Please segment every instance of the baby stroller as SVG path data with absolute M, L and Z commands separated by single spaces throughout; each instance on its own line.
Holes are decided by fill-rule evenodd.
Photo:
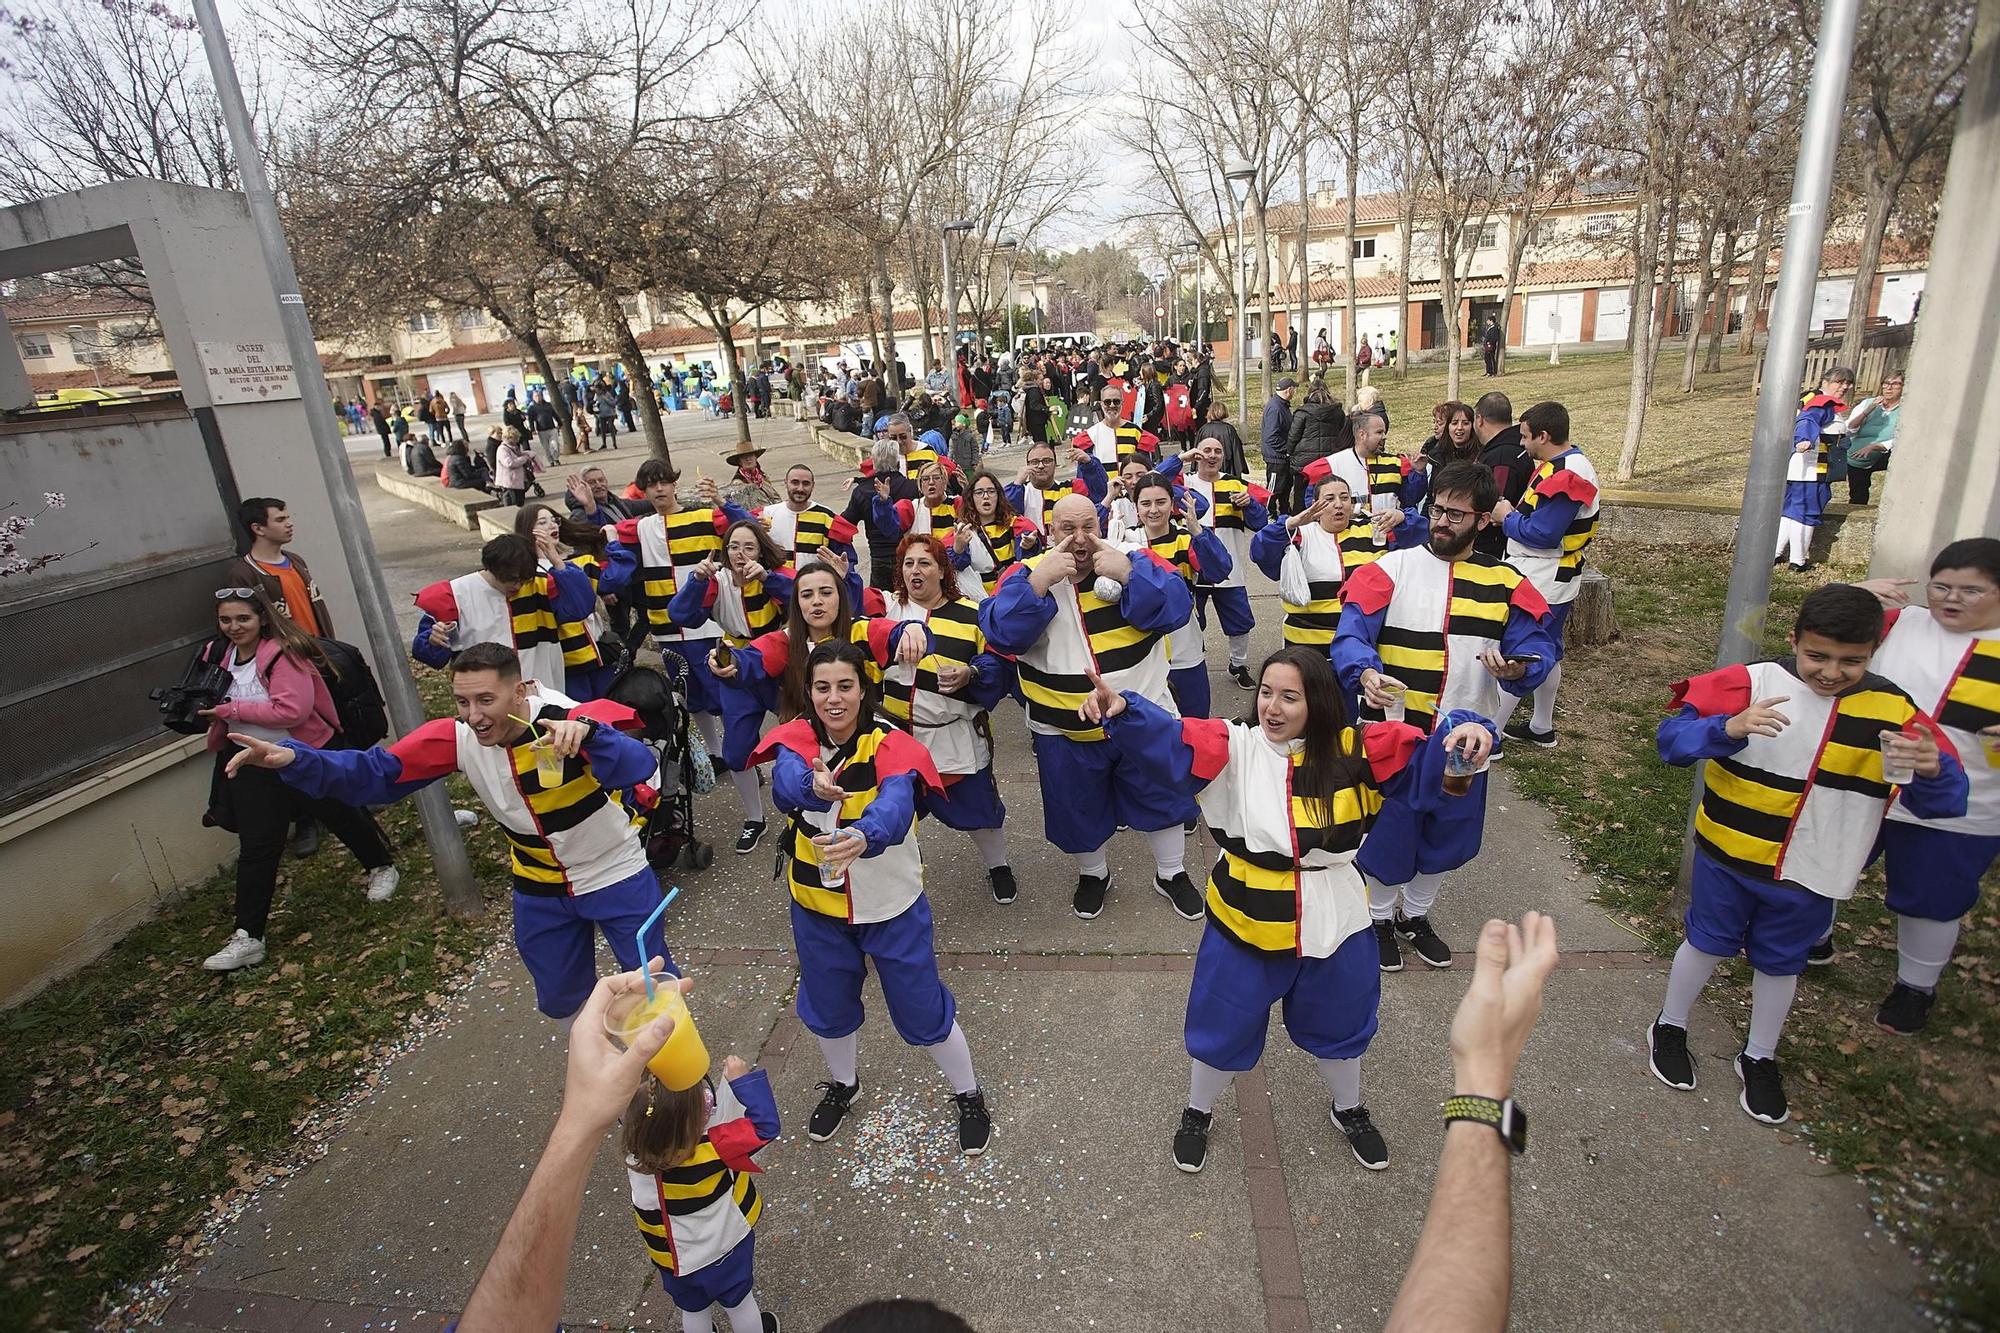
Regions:
M 696 837 L 693 801 L 703 765 L 697 762 L 698 741 L 686 703 L 686 663 L 678 654 L 643 644 L 632 651 L 631 659 L 606 690 L 606 697 L 635 710 L 641 723 L 637 734 L 659 754 L 658 788 L 653 805 L 636 813 L 635 822 L 646 843 L 648 860 L 657 871 L 706 869 L 714 859 L 714 848 Z M 713 769 L 707 768 L 707 787 L 714 786 Z

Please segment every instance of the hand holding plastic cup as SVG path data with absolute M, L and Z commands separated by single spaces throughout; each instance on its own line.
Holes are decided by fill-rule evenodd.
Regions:
M 1383 677 L 1378 688 L 1389 695 L 1389 701 L 1383 706 L 1384 720 L 1400 723 L 1406 721 L 1407 707 L 1407 687 L 1391 678 Z
M 544 791 L 562 785 L 564 777 L 564 759 L 555 749 L 553 738 L 544 733 L 529 744 L 534 757 L 537 776 Z
M 648 989 L 628 991 L 613 997 L 604 1014 L 606 1033 L 619 1046 L 628 1048 L 641 1032 L 663 1017 L 672 1020 L 673 1027 L 665 1043 L 648 1062 L 647 1068 L 669 1090 L 682 1091 L 700 1082 L 710 1068 L 710 1057 L 675 978 L 670 975 L 648 975 Z
M 1469 794 L 1474 776 L 1482 769 L 1482 765 L 1471 760 L 1460 746 L 1454 745 L 1446 749 L 1443 788 L 1448 796 L 1461 797 Z
M 821 886 L 827 889 L 837 889 L 843 887 L 847 879 L 846 863 L 842 863 L 839 867 L 829 867 L 823 859 L 820 866 L 820 876 Z M 832 842 L 843 839 L 863 836 L 853 830 L 844 826 L 835 828 L 828 833 L 815 838 L 814 842 L 823 847 L 830 847 Z
M 1884 730 L 1879 735 L 1883 759 L 1883 780 L 1890 785 L 1903 785 L 1913 781 L 1915 774 L 1914 742 L 1898 731 Z

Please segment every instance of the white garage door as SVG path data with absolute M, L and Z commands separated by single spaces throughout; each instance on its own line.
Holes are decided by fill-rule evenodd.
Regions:
M 1892 324 L 1908 323 L 1914 316 L 1918 298 L 1925 289 L 1926 273 L 1919 272 L 1886 275 L 1883 279 L 1877 313 L 1888 318 Z
M 1843 320 L 1847 317 L 1853 290 L 1853 278 L 1821 279 L 1815 284 L 1810 330 L 1814 334 L 1819 334 L 1827 320 Z
M 1594 337 L 1597 342 L 1621 341 L 1625 338 L 1630 322 L 1630 292 L 1627 287 L 1598 289 L 1598 306 Z
M 1582 334 L 1583 292 L 1531 294 L 1527 298 L 1524 313 L 1524 343 L 1531 345 L 1546 345 L 1551 341 L 1571 343 L 1580 341 Z
M 475 405 L 470 371 L 441 371 L 431 373 L 428 377 L 428 383 L 432 393 L 444 393 L 447 397 L 455 391 L 466 404 L 469 412 Z
M 1378 340 L 1385 345 L 1389 334 L 1396 331 L 1398 324 L 1396 305 L 1392 302 L 1386 305 L 1364 306 L 1357 308 L 1356 324 L 1359 335 Z
M 519 366 L 498 367 L 485 367 L 479 372 L 485 393 L 486 409 L 489 413 L 499 413 L 509 390 L 513 390 L 518 401 L 525 401 L 526 394 Z

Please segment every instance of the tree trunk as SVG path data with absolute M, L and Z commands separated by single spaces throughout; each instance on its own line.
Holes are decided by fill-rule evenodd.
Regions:
M 1297 343 L 1301 355 L 1310 357 L 1312 349 L 1309 324 L 1311 299 L 1309 251 L 1311 202 L 1307 138 L 1302 135 L 1298 160 L 1298 169 L 1301 199 L 1298 265 L 1299 281 L 1297 308 L 1298 322 L 1296 326 Z M 1294 365 L 1294 372 L 1301 371 L 1302 367 Z
M 1872 162 L 1867 174 L 1867 205 L 1846 325 L 1838 355 L 1839 364 L 1854 368 L 1860 359 L 1873 292 L 1874 279 L 1878 270 L 1887 226 L 1897 192 L 1901 187 L 1906 173 L 1898 167 L 1885 178 Z
M 1703 222 L 1700 245 L 1700 265 L 1696 299 L 1692 314 L 1692 321 L 1685 334 L 1679 391 L 1685 395 L 1693 392 L 1697 361 L 1700 349 L 1701 328 L 1714 283 L 1714 267 L 1713 250 L 1717 226 L 1712 213 Z
M 1630 481 L 1634 475 L 1650 393 L 1654 346 L 1654 299 L 1657 288 L 1654 280 L 1658 263 L 1659 237 L 1657 202 L 1649 197 L 1642 197 L 1639 212 L 1641 218 L 1639 250 L 1636 255 L 1635 282 L 1638 292 L 1630 312 L 1630 323 L 1636 334 L 1628 388 L 1628 411 L 1624 438 L 1615 471 L 1617 481 Z
M 1569 645 L 1600 645 L 1611 642 L 1618 634 L 1614 613 L 1613 586 L 1608 576 L 1599 569 L 1587 568 L 1579 579 L 1579 589 L 1565 628 L 1565 642 Z
M 1356 324 L 1358 319 L 1358 296 L 1354 260 L 1358 198 L 1359 107 L 1357 99 L 1350 97 L 1349 136 L 1346 155 L 1345 201 L 1346 215 L 1343 256 L 1346 287 L 1341 338 L 1328 340 L 1339 354 L 1343 342 L 1348 346 L 1342 358 L 1345 368 L 1345 403 L 1353 403 L 1356 389 L 1356 371 L 1353 354 Z M 1409 234 L 1406 209 L 1401 243 L 1402 253 L 1399 307 L 1399 349 L 1396 370 L 1399 379 L 1408 360 L 1410 345 L 1406 327 Z
M 1257 247 L 1256 265 L 1254 271 L 1256 296 L 1264 314 L 1262 336 L 1260 340 L 1260 364 L 1265 372 L 1265 389 L 1267 393 L 1272 382 L 1269 364 L 1269 339 L 1274 327 L 1273 313 L 1271 307 L 1271 272 L 1266 200 L 1254 196 L 1251 200 Z
M 1443 318 L 1445 351 L 1447 358 L 1445 399 L 1453 401 L 1459 400 L 1462 369 L 1460 351 L 1463 331 L 1461 327 L 1458 305 L 1458 276 L 1456 272 L 1456 240 L 1447 248 L 1445 209 L 1440 208 L 1437 245 L 1441 312 Z
M 1756 327 L 1761 314 L 1769 256 L 1773 238 L 1773 209 L 1768 200 L 1759 217 L 1755 246 L 1746 289 L 1744 323 L 1738 334 L 1737 351 L 1741 354 L 1748 355 L 1753 349 Z
M 883 364 L 881 326 L 879 313 L 876 304 L 878 293 L 874 276 L 871 272 L 863 277 L 864 313 L 868 331 L 873 365 L 879 377 Z M 877 246 L 874 253 L 875 262 L 879 266 L 886 266 L 886 247 Z
M 1532 221 L 1531 211 L 1524 207 L 1510 240 L 1503 283 L 1501 310 L 1503 333 L 1497 364 L 1504 373 L 1507 350 L 1505 327 L 1511 320 L 1511 308 L 1518 284 L 1520 270 Z M 1524 308 L 1522 326 L 1523 349 L 1525 353 L 1532 339 L 1533 331 L 1529 329 Z
M 1719 294 L 1716 304 L 1716 314 L 1714 328 L 1709 338 L 1702 373 L 1716 373 L 1721 370 L 1722 346 L 1732 302 L 1733 281 L 1739 235 L 1733 226 L 1725 232 L 1720 258 L 1721 272 L 1718 280 Z
M 577 452 L 579 446 L 575 436 L 571 413 L 559 395 L 558 387 L 561 382 L 556 373 L 553 363 L 537 330 L 530 328 L 514 332 L 515 336 L 528 348 L 533 360 L 543 377 L 546 391 L 551 396 L 565 455 Z
M 882 370 L 885 384 L 889 387 L 889 400 L 900 407 L 904 387 L 897 369 L 898 360 L 894 308 L 895 285 L 888 266 L 888 252 L 885 246 L 877 252 L 877 279 L 880 283 L 884 334 L 886 344 Z
M 1415 196 L 1409 182 L 1410 172 L 1406 161 L 1403 213 L 1399 221 L 1401 256 L 1398 290 L 1398 306 L 1399 352 L 1395 369 L 1399 381 L 1406 375 L 1413 346 L 1409 324 L 1409 299 L 1411 280 L 1411 247 L 1414 235 Z M 1356 164 L 1350 161 L 1348 182 L 1350 219 L 1356 203 Z M 1348 315 L 1351 323 L 1356 318 L 1351 266 Z M 1348 362 L 1349 401 L 1352 400 L 1355 372 L 1351 355 Z M 1346 332 L 1351 345 L 1355 331 L 1350 327 Z M 1351 253 L 1353 235 L 1350 223 L 1349 237 Z
M 1642 198 L 1640 207 L 1635 209 L 1631 248 L 1634 259 L 1634 275 L 1628 295 L 1628 325 L 1624 340 L 1624 349 L 1628 352 L 1634 351 L 1637 326 L 1637 312 L 1640 304 L 1641 286 L 1646 279 L 1647 267 L 1642 265 L 1641 258 L 1646 249 L 1645 234 L 1645 202 Z
M 611 331 L 619 359 L 626 366 L 628 375 L 637 367 L 637 373 L 643 377 L 646 372 L 646 360 L 617 299 L 609 291 L 598 289 L 602 309 Z M 642 428 L 650 453 L 671 465 L 671 454 L 665 439 L 663 426 L 656 397 L 650 393 L 633 395 L 640 409 Z M 735 388 L 740 400 L 741 388 L 739 383 Z
M 732 321 L 726 317 L 727 306 L 720 315 L 711 309 L 710 322 L 729 367 L 734 397 L 736 433 L 739 447 L 746 448 L 751 446 L 750 413 L 747 379 L 738 346 L 733 336 Z

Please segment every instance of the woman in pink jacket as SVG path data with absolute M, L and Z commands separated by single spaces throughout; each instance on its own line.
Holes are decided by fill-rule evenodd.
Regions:
M 247 767 L 235 778 L 226 778 L 223 769 L 244 735 L 274 742 L 293 740 L 323 748 L 338 731 L 338 713 L 321 671 L 326 659 L 315 642 L 252 588 L 232 586 L 216 592 L 218 626 L 226 651 L 221 662 L 233 678 L 225 700 L 202 714 L 212 720 L 206 746 L 216 757 L 207 822 L 237 833 L 241 844 L 236 877 L 236 931 L 222 949 L 203 962 L 208 971 L 230 971 L 265 960 L 264 930 L 275 891 L 278 866 L 293 819 L 305 806 L 323 827 L 340 838 L 368 871 L 367 897 L 373 902 L 389 899 L 397 887 L 398 873 L 383 835 L 368 812 L 330 800 L 306 801 L 269 770 Z

